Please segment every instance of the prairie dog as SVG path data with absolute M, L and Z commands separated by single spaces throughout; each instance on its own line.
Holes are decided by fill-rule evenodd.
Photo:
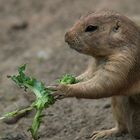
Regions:
M 115 11 L 111 10 L 100 10 L 89 14 L 79 19 L 74 25 L 65 35 L 65 40 L 69 45 L 73 49 L 81 53 L 88 55 L 92 57 L 91 63 L 86 72 L 76 78 L 83 80 L 77 84 L 71 85 L 60 85 L 52 87 L 56 90 L 55 94 L 56 96 L 71 97 L 83 98 L 96 99 L 108 97 L 112 97 L 112 109 L 114 117 L 116 121 L 116 126 L 109 130 L 105 130 L 93 132 L 91 139 L 96 140 L 99 138 L 109 136 L 115 134 L 122 134 L 123 132 L 127 132 L 133 136 L 133 137 L 140 138 L 140 28 L 132 21 L 128 18 Z

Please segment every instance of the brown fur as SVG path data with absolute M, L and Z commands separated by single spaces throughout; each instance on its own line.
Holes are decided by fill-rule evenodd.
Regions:
M 100 10 L 83 17 L 66 33 L 65 38 L 70 47 L 81 53 L 89 55 L 93 57 L 91 61 L 92 63 L 91 65 L 85 73 L 77 77 L 79 79 L 83 79 L 83 81 L 79 83 L 72 85 L 59 85 L 58 90 L 66 97 L 71 97 L 95 99 L 103 98 L 108 97 L 112 97 L 112 105 L 114 117 L 116 120 L 117 124 L 115 128 L 108 130 L 94 132 L 91 138 L 95 140 L 101 137 L 109 135 L 116 134 L 124 132 L 129 132 L 132 136 L 140 138 L 140 28 L 133 22 L 128 18 L 114 11 L 110 10 Z M 97 30 L 90 32 L 84 32 L 88 25 L 94 25 L 99 26 Z

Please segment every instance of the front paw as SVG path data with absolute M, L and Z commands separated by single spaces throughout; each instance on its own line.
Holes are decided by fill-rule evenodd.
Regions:
M 51 89 L 53 91 L 52 94 L 56 100 L 58 99 L 62 99 L 68 97 L 69 95 L 69 91 L 68 93 L 69 89 L 69 85 L 60 84 L 58 85 L 48 86 L 47 88 Z

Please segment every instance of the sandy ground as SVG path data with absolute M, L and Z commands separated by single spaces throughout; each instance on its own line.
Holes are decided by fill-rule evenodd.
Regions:
M 1 116 L 7 106 L 16 105 L 16 101 L 24 98 L 22 91 L 13 84 L 10 80 L 6 78 L 7 75 L 16 73 L 17 66 L 26 63 L 28 64 L 28 73 L 32 74 L 43 81 L 48 85 L 50 84 L 61 75 L 65 73 L 72 73 L 76 75 L 80 74 L 87 66 L 88 57 L 77 53 L 69 48 L 64 42 L 64 34 L 74 23 L 81 15 L 99 8 L 110 8 L 121 12 L 126 15 L 130 16 L 132 18 L 139 19 L 140 12 L 139 8 L 140 4 L 140 0 L 0 0 L 0 108 Z M 65 99 L 57 102 L 55 105 L 44 111 L 45 117 L 39 133 L 42 140 L 86 140 L 88 135 L 90 135 L 93 130 L 107 129 L 113 127 L 115 123 L 111 114 L 110 99 L 90 100 L 80 99 L 80 100 L 72 98 L 73 99 Z M 16 124 L 10 125 L 0 122 L 0 139 L 5 140 L 31 140 L 30 134 L 26 131 L 30 125 L 34 114 L 32 113 L 26 117 L 19 120 Z M 111 137 L 107 140 L 131 140 L 130 136 L 126 135 L 121 137 Z M 20 102 L 24 104 L 24 100 Z

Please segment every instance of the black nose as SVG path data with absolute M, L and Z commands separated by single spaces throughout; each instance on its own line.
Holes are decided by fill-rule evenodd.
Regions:
M 65 37 L 65 42 L 67 42 L 68 44 L 69 40 L 69 34 L 70 33 L 66 32 Z

